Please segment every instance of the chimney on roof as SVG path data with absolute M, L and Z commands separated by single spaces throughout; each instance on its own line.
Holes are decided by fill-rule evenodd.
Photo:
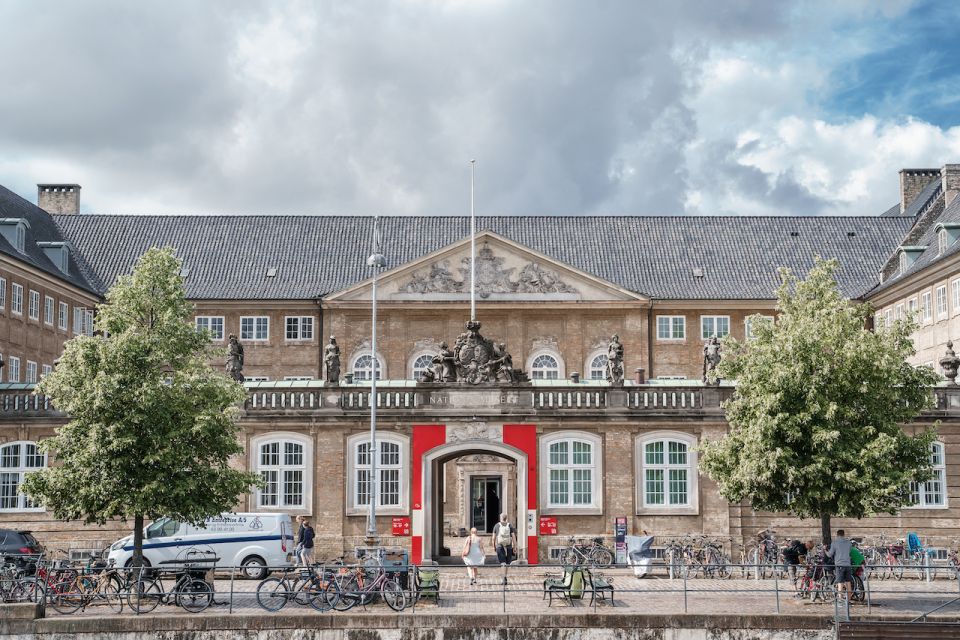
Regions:
M 899 173 L 900 177 L 901 202 L 900 209 L 901 214 L 904 213 L 909 205 L 931 181 L 940 176 L 940 171 L 936 169 L 901 169 Z
M 945 164 L 941 170 L 942 189 L 943 189 L 945 201 L 947 207 L 960 192 L 960 164 Z
M 81 186 L 77 184 L 38 184 L 38 207 L 51 214 L 77 215 L 80 211 L 80 194 Z

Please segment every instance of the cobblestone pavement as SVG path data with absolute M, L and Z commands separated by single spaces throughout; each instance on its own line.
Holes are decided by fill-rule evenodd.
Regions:
M 782 613 L 834 617 L 834 606 L 795 598 L 790 584 L 785 581 L 736 578 L 728 579 L 670 579 L 662 574 L 639 579 L 628 569 L 611 569 L 601 572 L 616 588 L 613 604 L 600 602 L 591 605 L 589 596 L 572 604 L 555 601 L 550 608 L 543 598 L 543 581 L 547 575 L 556 575 L 557 567 L 510 567 L 506 574 L 507 584 L 503 585 L 504 571 L 500 566 L 481 567 L 478 583 L 471 586 L 464 567 L 441 567 L 441 597 L 439 605 L 432 602 L 420 602 L 399 614 L 548 613 L 558 615 L 596 610 L 597 614 L 616 613 L 678 614 L 685 612 L 703 614 L 769 614 Z M 870 604 L 851 605 L 851 616 L 919 615 L 960 596 L 958 582 L 948 579 L 940 579 L 929 582 L 906 578 L 902 581 L 888 580 L 869 581 Z M 258 581 L 219 579 L 215 583 L 216 593 L 215 604 L 206 612 L 223 614 L 231 609 L 236 613 L 273 615 L 257 605 L 255 594 Z M 150 615 L 183 614 L 184 610 L 173 606 L 161 606 Z M 312 612 L 312 608 L 289 602 L 282 612 Z M 104 607 L 91 606 L 73 615 L 105 615 Z M 366 607 L 367 612 L 390 612 L 382 602 Z M 940 613 L 960 616 L 960 604 L 954 603 Z M 48 606 L 48 616 L 60 616 Z M 135 615 L 128 607 L 124 607 L 124 615 Z M 357 606 L 350 613 L 362 612 L 364 608 Z M 338 615 L 334 612 L 317 615 Z

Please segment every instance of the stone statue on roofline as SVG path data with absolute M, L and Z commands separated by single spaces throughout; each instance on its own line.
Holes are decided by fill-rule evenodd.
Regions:
M 618 335 L 614 335 L 611 340 L 608 346 L 608 358 L 606 368 L 606 378 L 611 386 L 623 386 L 624 382 L 624 369 L 623 365 L 624 349 L 622 344 L 619 339 Z
M 324 363 L 326 367 L 326 383 L 334 385 L 339 383 L 340 369 L 340 349 L 336 341 L 335 336 L 331 335 L 329 343 L 324 350 Z
M 226 364 L 225 369 L 229 376 L 234 380 L 242 384 L 245 379 L 242 372 L 244 364 L 244 350 L 242 345 L 235 334 L 230 334 L 229 339 Z
M 703 361 L 703 375 L 702 379 L 703 383 L 712 386 L 718 386 L 721 379 L 717 376 L 711 376 L 710 374 L 715 372 L 722 358 L 720 341 L 715 334 L 706 341 L 703 351 L 704 356 Z
M 950 386 L 957 386 L 956 380 L 960 366 L 960 357 L 957 356 L 954 350 L 952 341 L 948 341 L 946 344 L 947 349 L 945 354 L 939 361 L 943 371 L 944 375 L 947 379 Z
M 448 347 L 447 343 L 442 343 L 437 354 L 432 360 L 431 366 L 421 374 L 419 381 L 426 383 L 439 383 L 462 382 L 473 384 L 492 383 L 517 383 L 525 380 L 523 373 L 513 367 L 512 357 L 503 343 L 496 343 L 482 336 L 479 331 L 481 326 L 479 322 L 471 321 L 466 324 L 466 330 L 459 335 L 452 350 Z

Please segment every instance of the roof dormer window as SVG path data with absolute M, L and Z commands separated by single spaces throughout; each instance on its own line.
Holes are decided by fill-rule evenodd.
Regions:
M 38 242 L 37 244 L 43 249 L 46 256 L 59 270 L 65 274 L 69 274 L 69 264 L 70 252 L 69 245 L 65 242 Z
M 25 253 L 26 239 L 26 232 L 29 227 L 27 220 L 22 218 L 5 218 L 0 220 L 0 233 L 19 253 Z
M 938 255 L 942 255 L 945 251 L 948 245 L 948 234 L 946 230 L 941 228 L 937 233 L 938 245 Z
M 899 253 L 899 274 L 902 275 L 904 273 L 911 267 L 927 248 L 927 246 L 901 246 L 898 251 Z
M 936 226 L 936 230 L 938 246 L 938 256 L 944 254 L 960 237 L 960 223 L 941 223 Z

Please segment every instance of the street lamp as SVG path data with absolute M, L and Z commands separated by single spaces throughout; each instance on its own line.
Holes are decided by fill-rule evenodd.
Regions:
M 370 405 L 370 445 L 369 449 L 370 461 L 370 498 L 367 528 L 367 545 L 372 546 L 377 543 L 376 504 L 378 496 L 377 464 L 376 420 L 377 398 L 377 379 L 379 371 L 379 361 L 377 355 L 377 282 L 379 271 L 386 266 L 386 257 L 379 252 L 380 246 L 378 218 L 374 220 L 374 253 L 369 256 L 366 261 L 367 266 L 373 268 L 372 291 L 371 353 L 372 359 Z

